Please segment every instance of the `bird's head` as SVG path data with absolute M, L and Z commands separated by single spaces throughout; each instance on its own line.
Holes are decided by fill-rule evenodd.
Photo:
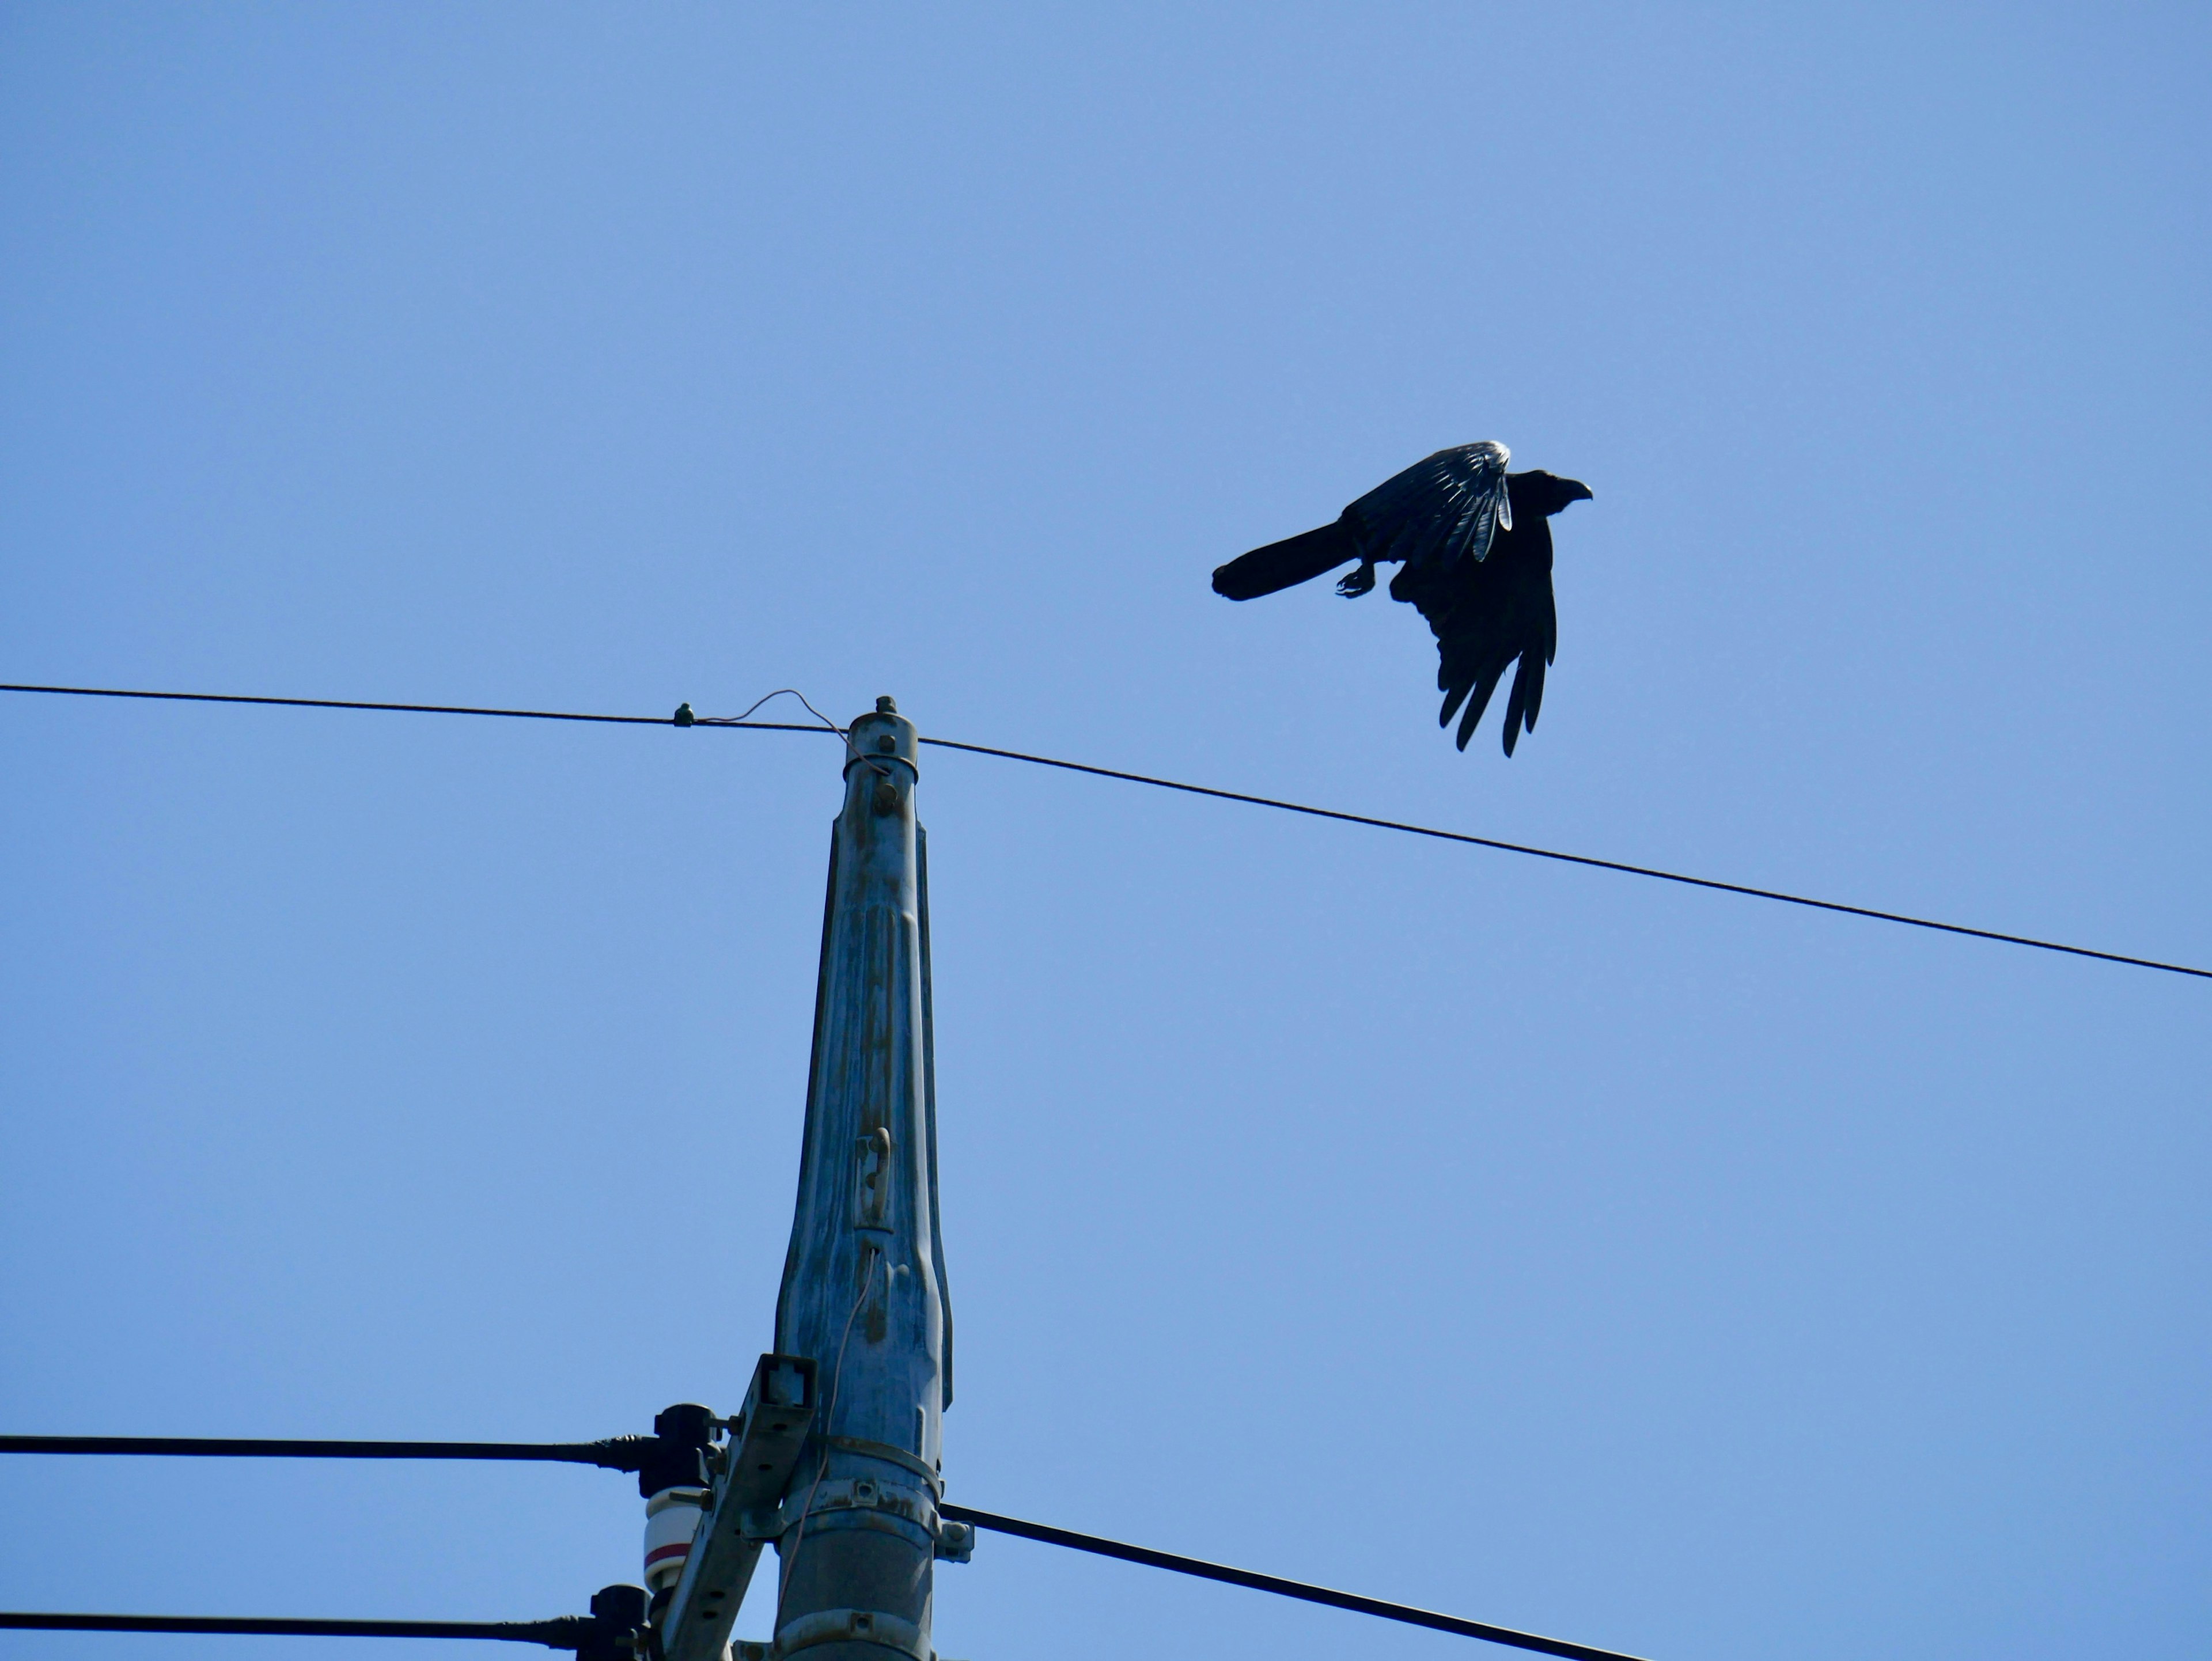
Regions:
M 1594 493 L 1582 482 L 1559 476 L 1540 469 L 1512 476 L 1510 482 L 1516 509 L 1525 507 L 1545 516 L 1554 515 L 1576 500 L 1594 500 Z

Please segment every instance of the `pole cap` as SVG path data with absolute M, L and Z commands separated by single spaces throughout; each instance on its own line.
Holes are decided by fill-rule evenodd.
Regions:
M 893 704 L 889 697 L 878 699 L 878 710 L 857 718 L 848 730 L 850 750 L 847 758 L 846 771 L 862 761 L 903 762 L 918 774 L 918 730 L 912 721 L 884 706 Z

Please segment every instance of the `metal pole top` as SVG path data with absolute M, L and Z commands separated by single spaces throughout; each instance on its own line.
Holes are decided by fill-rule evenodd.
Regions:
M 845 770 L 848 775 L 854 766 L 871 762 L 880 771 L 885 762 L 903 762 L 910 771 L 909 777 L 918 776 L 918 730 L 912 722 L 898 713 L 895 700 L 886 694 L 877 699 L 875 711 L 855 718 L 848 730 L 848 753 Z

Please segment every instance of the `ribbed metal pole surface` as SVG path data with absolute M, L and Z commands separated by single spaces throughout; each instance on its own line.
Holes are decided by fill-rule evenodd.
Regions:
M 777 1632 L 779 1654 L 807 1653 L 808 1661 L 886 1661 L 890 1652 L 929 1661 L 942 1410 L 951 1399 L 950 1330 L 937 1217 L 925 844 L 915 812 L 916 729 L 886 700 L 852 724 L 845 761 L 845 802 L 834 829 L 801 1173 L 777 1320 L 777 1349 L 816 1359 L 824 1409 L 787 1496 Z

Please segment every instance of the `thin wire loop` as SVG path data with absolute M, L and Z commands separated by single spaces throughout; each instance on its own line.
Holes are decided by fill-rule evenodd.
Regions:
M 738 726 L 750 724 L 749 718 L 758 708 L 778 695 L 793 696 L 830 732 L 841 737 L 851 758 L 865 764 L 880 777 L 890 777 L 889 770 L 873 759 L 860 753 L 852 742 L 848 729 L 840 726 L 820 712 L 795 688 L 782 688 L 763 695 L 736 718 L 694 718 L 692 725 Z
M 777 696 L 788 695 L 794 697 L 830 731 L 842 734 L 845 730 L 821 712 L 796 688 L 785 688 L 774 690 L 756 700 L 748 709 L 734 718 L 698 718 L 696 724 L 743 724 L 760 707 Z

